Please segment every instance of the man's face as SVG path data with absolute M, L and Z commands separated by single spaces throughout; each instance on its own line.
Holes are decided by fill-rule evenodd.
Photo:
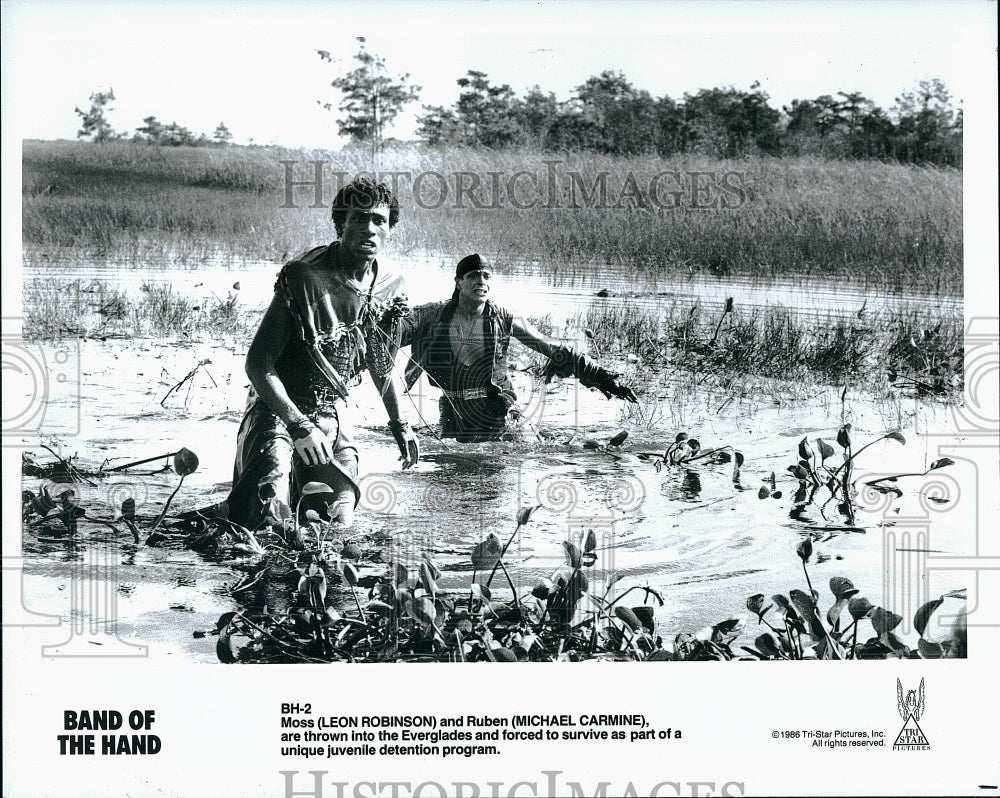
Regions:
M 460 296 L 466 300 L 475 303 L 484 302 L 489 293 L 491 273 L 489 270 L 477 270 L 466 273 L 462 278 L 456 280 Z
M 372 259 L 381 252 L 389 235 L 389 207 L 383 203 L 368 210 L 351 207 L 348 211 L 341 237 L 341 245 L 351 256 Z

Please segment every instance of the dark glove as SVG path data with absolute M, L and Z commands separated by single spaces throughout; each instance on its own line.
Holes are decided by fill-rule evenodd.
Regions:
M 617 378 L 619 376 L 599 367 L 593 367 L 593 369 L 583 377 L 580 378 L 581 383 L 586 387 L 594 388 L 602 392 L 606 398 L 617 397 L 634 403 L 638 401 L 632 389 L 619 383 Z
M 544 382 L 549 382 L 553 376 L 566 377 L 572 376 L 577 378 L 583 386 L 599 390 L 608 398 L 615 396 L 631 402 L 638 402 L 637 398 L 631 388 L 619 384 L 617 380 L 618 375 L 613 374 L 566 347 L 559 347 L 553 353 L 544 373 Z
M 419 441 L 407 422 L 400 420 L 395 420 L 388 423 L 390 431 L 401 453 L 402 468 L 406 470 L 416 464 L 419 459 Z

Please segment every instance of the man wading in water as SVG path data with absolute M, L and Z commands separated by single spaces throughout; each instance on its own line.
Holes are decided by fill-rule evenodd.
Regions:
M 455 292 L 449 301 L 419 306 L 400 321 L 400 346 L 413 346 L 405 380 L 408 391 L 424 370 L 431 383 L 444 391 L 439 404 L 442 436 L 464 442 L 500 439 L 516 416 L 515 395 L 507 370 L 507 352 L 511 335 L 530 348 L 550 358 L 546 373 L 546 381 L 553 376 L 578 378 L 585 387 L 598 389 L 607 397 L 615 396 L 633 402 L 638 400 L 631 389 L 618 383 L 615 375 L 596 365 L 583 356 L 548 339 L 531 325 L 488 299 L 492 270 L 477 253 L 464 258 L 457 264 Z
M 286 264 L 278 276 L 274 295 L 247 353 L 246 368 L 252 387 L 238 437 L 233 487 L 227 502 L 229 519 L 251 529 L 261 526 L 273 500 L 294 507 L 306 482 L 324 482 L 334 490 L 340 520 L 349 524 L 358 499 L 358 454 L 345 420 L 345 402 L 349 386 L 360 384 L 360 373 L 367 368 L 388 412 L 390 430 L 400 450 L 404 469 L 416 464 L 420 452 L 416 437 L 400 417 L 397 395 L 390 374 L 396 347 L 391 334 L 405 308 L 402 276 L 392 273 L 378 257 L 399 217 L 398 203 L 386 185 L 361 178 L 345 186 L 333 200 L 332 215 L 339 241 L 315 248 Z

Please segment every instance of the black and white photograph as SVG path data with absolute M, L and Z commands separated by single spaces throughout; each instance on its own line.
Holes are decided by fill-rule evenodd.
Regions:
M 319 2 L 3 2 L 3 795 L 34 796 L 413 796 L 1000 795 L 1000 767 L 987 723 L 1000 709 L 989 673 L 1000 650 L 1000 443 L 996 4 L 989 2 Z

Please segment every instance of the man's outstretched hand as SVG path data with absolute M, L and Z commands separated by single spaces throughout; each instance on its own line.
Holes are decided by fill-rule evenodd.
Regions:
M 629 387 L 620 383 L 618 380 L 619 375 L 614 374 L 600 368 L 599 378 L 595 382 L 594 386 L 604 394 L 606 398 L 617 397 L 636 404 L 638 400 L 633 390 Z
M 402 468 L 405 470 L 413 466 L 418 462 L 420 449 L 419 440 L 407 422 L 401 421 L 389 421 L 389 428 L 401 453 Z
M 611 393 L 615 396 L 626 400 L 632 403 L 638 403 L 638 399 L 633 390 L 628 386 L 620 384 L 617 379 L 617 376 L 613 376 Z

